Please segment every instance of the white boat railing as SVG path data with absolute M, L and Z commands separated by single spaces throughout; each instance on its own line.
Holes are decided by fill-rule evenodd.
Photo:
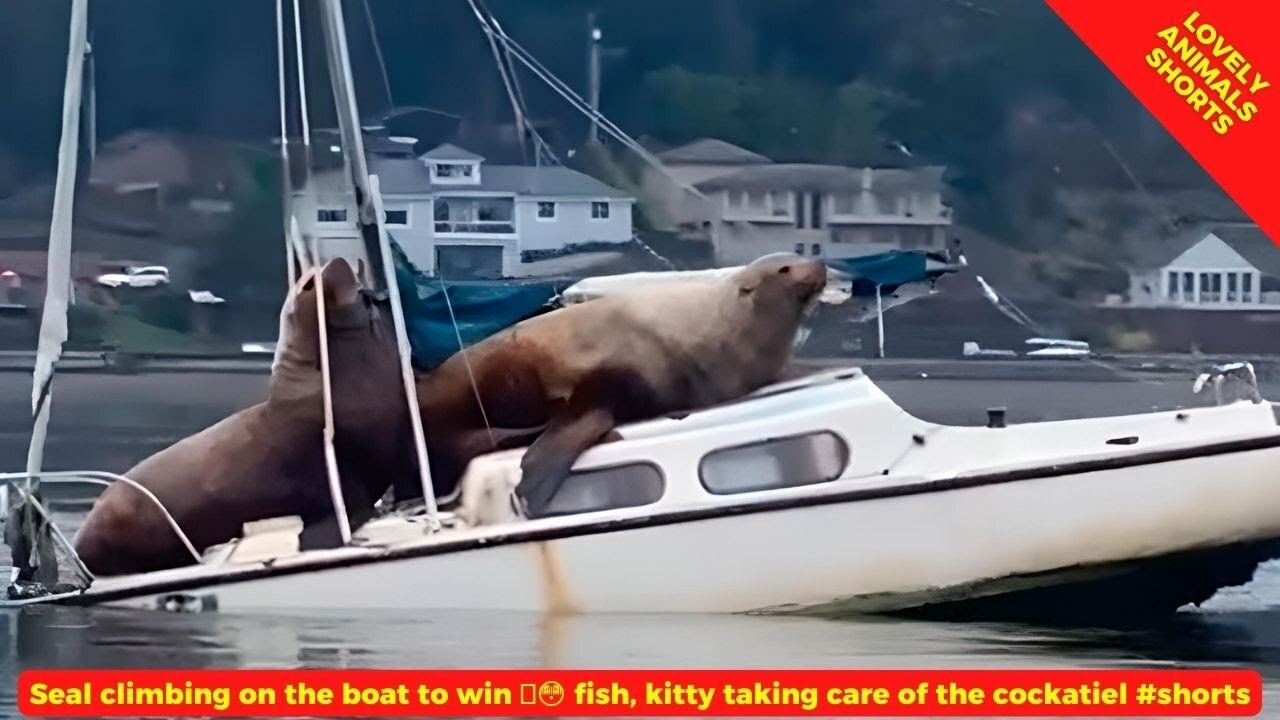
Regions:
M 0 487 L 13 487 L 42 517 L 49 526 L 56 541 L 81 573 L 92 582 L 93 574 L 84 564 L 73 543 L 65 535 L 45 506 L 24 488 L 29 480 L 38 480 L 42 486 L 64 484 L 90 484 L 94 486 L 109 487 L 114 483 L 123 483 L 141 493 L 160 513 L 196 563 L 201 564 L 204 559 L 170 512 L 154 494 L 135 480 L 101 470 L 59 470 L 36 473 L 0 473 Z
M 20 483 L 30 479 L 37 479 L 41 484 L 62 485 L 87 484 L 107 487 L 117 482 L 122 482 L 137 490 L 160 511 L 171 528 L 197 563 L 201 563 L 203 559 L 179 524 L 163 504 L 150 490 L 128 477 L 104 471 L 46 471 L 37 473 L 0 473 L 0 484 L 7 488 L 12 485 L 22 492 Z M 33 498 L 27 497 L 44 517 L 57 537 L 63 542 L 64 548 L 88 577 L 92 578 L 93 574 L 83 565 L 72 544 L 61 531 L 45 508 Z
M 349 544 L 351 537 L 351 531 L 337 465 L 336 451 L 334 446 L 335 426 L 333 413 L 332 390 L 326 314 L 326 307 L 323 283 L 323 268 L 317 268 L 314 273 L 319 345 L 319 355 L 322 380 L 322 389 L 324 416 L 323 445 L 327 475 L 331 498 L 343 545 Z

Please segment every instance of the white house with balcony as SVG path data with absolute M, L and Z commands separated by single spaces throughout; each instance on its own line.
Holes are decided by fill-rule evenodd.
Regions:
M 370 172 L 379 176 L 388 231 L 419 270 L 453 280 L 494 279 L 536 275 L 532 262 L 582 247 L 629 243 L 633 239 L 632 197 L 587 175 L 563 166 L 527 166 L 486 164 L 483 157 L 451 144 L 443 144 L 421 155 L 367 153 Z M 354 202 L 345 175 L 332 170 L 313 176 L 315 203 L 302 190 L 298 194 L 300 217 L 315 221 L 309 230 L 339 254 L 350 255 L 359 248 Z
M 1164 307 L 1201 310 L 1243 310 L 1280 309 L 1280 248 L 1255 225 L 1242 223 L 1209 228 L 1196 228 L 1164 241 L 1154 241 L 1136 251 L 1137 258 L 1130 263 L 1130 289 L 1126 305 L 1137 307 Z
M 719 264 L 739 264 L 771 252 L 793 252 L 812 257 L 847 258 L 900 249 L 945 253 L 953 214 L 941 197 L 943 167 L 934 166 L 913 168 L 879 168 L 813 164 L 784 164 L 720 140 L 704 139 L 657 154 L 672 176 L 689 183 L 705 196 L 701 200 L 652 172 L 644 178 L 644 188 L 666 208 L 666 214 L 688 238 L 700 236 L 712 243 Z

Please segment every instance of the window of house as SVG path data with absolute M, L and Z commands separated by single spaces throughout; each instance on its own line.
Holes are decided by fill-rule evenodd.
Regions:
M 388 225 L 408 225 L 408 210 L 386 210 L 384 214 L 384 223 Z
M 1182 295 L 1184 300 L 1190 300 L 1194 299 L 1195 284 L 1194 283 L 1194 273 L 1188 272 L 1184 272 L 1182 275 Z
M 556 202 L 538 202 L 537 207 L 537 217 L 540 219 L 554 219 L 556 216 Z
M 1242 300 L 1245 302 L 1252 302 L 1252 293 L 1253 277 L 1252 273 L 1244 273 L 1241 278 L 1242 288 Z
M 1178 273 L 1175 271 L 1169 271 L 1167 285 L 1168 283 L 1168 298 L 1173 299 L 1178 296 Z
M 1201 302 L 1209 302 L 1213 303 L 1220 302 L 1221 298 L 1221 275 L 1217 273 L 1212 273 L 1202 272 L 1200 275 L 1200 298 Z
M 811 249 L 811 255 L 816 257 L 822 255 L 821 246 L 819 243 L 813 243 Z
M 795 254 L 804 256 L 805 245 L 801 242 L 795 244 Z
M 591 207 L 591 217 L 594 219 L 609 219 L 610 207 L 609 202 L 592 202 Z
M 1236 302 L 1238 289 L 1237 288 L 1238 282 L 1237 277 L 1237 273 L 1229 273 L 1227 276 L 1227 302 Z
M 784 191 L 770 191 L 769 198 L 772 216 L 777 217 L 787 217 L 790 213 L 787 193 Z
M 699 467 L 700 480 L 709 493 L 724 495 L 818 484 L 833 481 L 843 473 L 850 459 L 849 449 L 840 437 L 826 431 L 775 439 L 713 451 L 703 458 Z
M 665 492 L 665 479 L 657 466 L 647 463 L 635 463 L 571 473 L 556 491 L 545 511 L 545 515 L 563 515 L 642 506 L 657 502 Z
M 436 173 L 436 177 L 447 178 L 468 178 L 472 176 L 473 166 L 468 164 L 447 164 L 441 163 L 435 165 Z
M 809 195 L 810 199 L 809 226 L 812 229 L 820 229 L 824 227 L 823 214 L 824 207 L 823 202 L 823 194 L 815 192 Z
M 345 222 L 347 217 L 346 209 L 336 209 L 326 208 L 317 210 L 317 218 L 318 222 Z
M 749 191 L 747 194 L 747 203 L 749 208 L 754 211 L 766 212 L 768 201 L 768 194 L 763 191 Z

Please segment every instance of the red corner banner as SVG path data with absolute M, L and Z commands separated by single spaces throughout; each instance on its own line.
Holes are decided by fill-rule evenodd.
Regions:
M 1280 43 L 1275 42 L 1275 29 L 1280 21 L 1280 4 L 1270 0 L 1211 2 L 1207 0 L 1045 0 L 1060 17 L 1274 242 L 1280 243 L 1280 199 L 1277 188 L 1277 174 L 1280 170 Z

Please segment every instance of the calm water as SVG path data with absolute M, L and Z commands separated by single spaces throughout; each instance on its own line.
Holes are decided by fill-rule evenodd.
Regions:
M 826 620 L 725 616 L 621 616 L 570 618 L 546 622 L 533 615 L 480 612 L 405 614 L 182 615 L 101 609 L 35 608 L 0 616 L 0 715 L 15 715 L 16 672 L 23 667 L 382 668 L 582 666 L 587 667 L 906 667 L 1245 666 L 1258 669 L 1268 681 L 1263 716 L 1280 717 L 1280 568 L 1265 567 L 1251 586 L 1221 592 L 1206 611 L 1124 630 L 870 620 Z M 56 398 L 49 465 L 122 471 L 143 456 L 257 398 L 261 380 L 251 377 L 221 376 L 196 379 L 173 375 L 110 378 L 66 377 Z M 1125 383 L 933 380 L 885 382 L 886 390 L 909 410 L 930 420 L 964 423 L 982 423 L 984 406 L 1007 403 L 1014 421 L 1141 410 L 1191 403 L 1187 377 L 1164 381 Z M 29 378 L 0 384 L 4 402 L 0 426 L 0 465 L 13 468 L 22 464 L 27 438 L 16 419 L 29 401 Z M 59 525 L 73 532 L 74 521 Z
M 141 611 L 40 608 L 0 616 L 9 654 L 0 679 L 0 707 L 13 711 L 17 669 L 25 667 L 364 668 L 540 667 L 818 667 L 843 668 L 1142 667 L 1245 665 L 1260 670 L 1267 680 L 1263 716 L 1280 717 L 1280 612 L 1229 613 L 1181 618 L 1135 630 L 1061 629 L 1003 625 L 944 624 L 898 621 L 842 621 L 726 616 L 610 616 L 541 621 L 533 615 L 485 612 L 467 613 L 252 616 L 171 614 Z

